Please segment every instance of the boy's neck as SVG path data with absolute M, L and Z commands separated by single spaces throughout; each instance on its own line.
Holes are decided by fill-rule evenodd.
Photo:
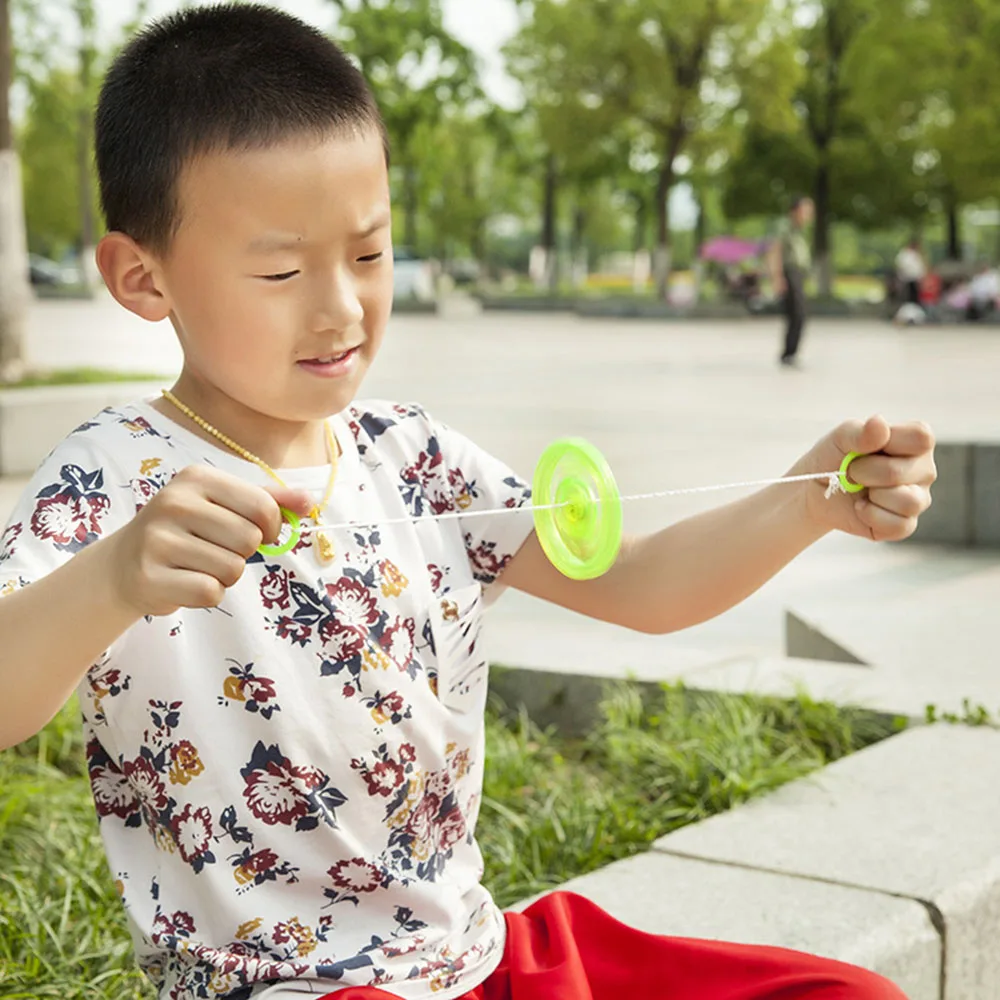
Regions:
M 274 469 L 306 468 L 327 465 L 330 461 L 324 421 L 318 420 L 304 423 L 280 421 L 250 409 L 230 398 L 216 392 L 209 394 L 202 392 L 182 375 L 171 391 L 183 403 L 206 422 Z M 159 397 L 152 405 L 160 413 L 214 446 L 229 453 L 234 453 L 165 398 Z

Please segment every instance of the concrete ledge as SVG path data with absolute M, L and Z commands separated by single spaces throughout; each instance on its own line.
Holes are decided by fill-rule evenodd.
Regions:
M 155 392 L 166 385 L 166 381 L 150 381 L 58 386 L 0 390 L 0 476 L 30 476 L 50 452 L 65 436 L 106 407 L 119 406 Z
M 491 666 L 489 688 L 511 709 L 523 708 L 540 728 L 554 727 L 561 735 L 576 738 L 586 735 L 600 720 L 600 705 L 608 683 L 627 679 L 651 710 L 662 704 L 663 684 L 682 682 L 688 690 L 792 699 L 802 694 L 819 701 L 866 710 L 882 716 L 908 715 L 914 719 L 924 719 L 924 704 L 917 709 L 899 699 L 897 686 L 877 671 L 805 659 L 751 657 L 682 669 L 667 681 Z
M 648 933 L 788 948 L 869 968 L 898 984 L 910 1000 L 940 1000 L 941 942 L 925 907 L 916 902 L 866 890 L 668 855 L 654 851 L 625 860 L 567 883 L 559 888 L 587 897 L 622 922 Z
M 973 447 L 971 467 L 971 544 L 982 546 L 1000 546 L 1000 444 L 985 445 L 981 444 Z
M 938 442 L 935 455 L 938 472 L 938 478 L 932 489 L 933 505 L 921 518 L 918 527 L 910 542 L 967 545 L 971 543 L 973 532 L 972 506 L 973 496 L 973 448 L 969 443 L 947 442 Z
M 938 479 L 933 488 L 933 505 L 923 516 L 910 542 L 985 547 L 1000 547 L 1000 444 L 976 442 L 940 442 L 936 450 Z
M 670 855 L 824 882 L 920 902 L 939 923 L 945 947 L 942 1000 L 996 1000 L 1000 993 L 1000 853 L 1000 795 L 1000 731 L 957 726 L 917 727 L 829 766 L 814 777 L 788 785 L 763 799 L 661 838 L 655 849 Z

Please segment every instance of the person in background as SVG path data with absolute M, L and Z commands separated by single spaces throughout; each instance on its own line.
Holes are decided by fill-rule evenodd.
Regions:
M 921 249 L 920 238 L 914 237 L 898 253 L 895 260 L 895 267 L 901 293 L 902 303 L 920 306 L 920 290 L 921 284 L 927 273 L 927 267 Z
M 776 295 L 784 299 L 787 322 L 784 343 L 780 361 L 783 366 L 790 367 L 795 365 L 806 319 L 805 279 L 811 268 L 811 254 L 804 230 L 814 219 L 814 203 L 809 197 L 798 197 L 793 201 L 786 218 L 782 220 L 769 254 L 769 264 Z
M 970 281 L 968 290 L 969 296 L 966 312 L 966 318 L 971 321 L 981 320 L 995 311 L 1000 299 L 1000 272 L 985 261 L 981 263 L 978 273 Z

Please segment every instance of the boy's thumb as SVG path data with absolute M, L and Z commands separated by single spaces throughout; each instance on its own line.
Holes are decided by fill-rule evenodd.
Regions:
M 314 508 L 316 501 L 308 492 L 300 489 L 293 489 L 276 485 L 263 487 L 275 499 L 279 506 L 301 516 L 305 516 Z

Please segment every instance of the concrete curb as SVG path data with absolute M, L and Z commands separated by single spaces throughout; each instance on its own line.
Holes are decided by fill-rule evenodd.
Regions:
M 881 974 L 898 985 L 910 1000 L 941 1000 L 940 986 L 942 955 L 941 941 L 926 908 L 916 902 L 873 891 L 687 857 L 652 850 L 565 883 L 559 890 L 583 895 L 626 924 L 652 934 L 786 948 L 856 965 Z M 513 908 L 524 909 L 532 899 Z
M 790 784 L 763 799 L 661 838 L 655 849 L 672 855 L 854 888 L 920 903 L 930 915 L 940 936 L 943 959 L 940 1000 L 993 1000 L 1000 995 L 1000 954 L 994 945 L 1000 928 L 1000 799 L 993 792 L 1000 780 L 1000 731 L 941 725 L 914 728 L 833 764 L 809 779 Z

